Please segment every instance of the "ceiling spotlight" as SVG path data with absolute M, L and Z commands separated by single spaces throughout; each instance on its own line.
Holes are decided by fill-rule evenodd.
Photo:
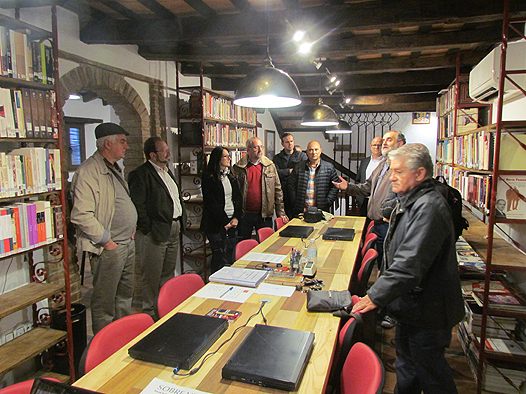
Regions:
M 341 119 L 340 119 L 338 123 L 335 127 L 328 127 L 326 131 L 326 133 L 332 133 L 347 134 L 352 133 L 353 130 L 351 128 L 349 124 L 345 121 Z
M 329 85 L 327 85 L 326 88 L 327 92 L 331 95 L 333 95 L 337 90 L 337 85 L 331 84 Z
M 318 104 L 308 109 L 305 113 L 302 118 L 301 125 L 305 126 L 322 127 L 333 126 L 337 125 L 339 121 L 337 115 L 333 109 L 323 103 L 321 98 L 318 99 Z
M 342 109 L 346 107 L 351 101 L 351 99 L 347 97 L 343 97 L 345 98 L 339 103 L 341 104 L 339 104 Z
M 303 42 L 299 47 L 299 53 L 305 54 L 310 52 L 312 47 L 312 43 Z
M 303 40 L 305 36 L 305 31 L 299 30 L 294 33 L 293 38 L 294 41 L 299 42 Z

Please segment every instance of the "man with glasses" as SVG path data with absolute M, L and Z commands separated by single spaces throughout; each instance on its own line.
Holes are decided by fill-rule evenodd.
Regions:
M 168 280 L 174 277 L 177 258 L 179 251 L 179 235 L 186 223 L 186 214 L 179 188 L 169 167 L 171 153 L 166 142 L 158 137 L 149 137 L 144 144 L 144 153 L 147 161 L 129 174 L 129 184 L 131 197 L 138 214 L 138 224 L 137 241 L 141 264 L 142 298 L 142 310 L 154 318 L 158 318 L 157 307 L 156 303 L 160 289 Z
M 257 230 L 263 227 L 272 227 L 272 219 L 275 210 L 277 216 L 282 218 L 285 224 L 289 220 L 284 210 L 282 186 L 281 185 L 276 167 L 272 161 L 263 155 L 263 146 L 261 140 L 256 137 L 249 138 L 246 144 L 247 150 L 247 154 L 233 166 L 233 172 L 238 177 L 243 200 L 242 218 L 238 226 L 239 232 L 239 237 L 243 239 L 249 239 L 254 228 Z
M 370 146 L 371 152 L 371 156 L 366 157 L 361 160 L 359 168 L 357 174 L 356 183 L 359 184 L 363 183 L 370 177 L 372 173 L 376 168 L 384 159 L 382 155 L 382 137 L 379 136 L 372 139 Z M 368 197 L 356 196 L 357 203 L 359 211 L 361 216 L 367 216 L 367 210 L 369 199 Z

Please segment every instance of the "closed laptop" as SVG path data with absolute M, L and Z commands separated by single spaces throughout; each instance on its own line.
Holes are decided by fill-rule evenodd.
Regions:
M 329 227 L 324 233 L 322 238 L 325 240 L 333 240 L 352 241 L 354 238 L 355 234 L 355 230 L 351 228 L 341 228 Z
M 279 235 L 283 237 L 302 238 L 306 238 L 313 232 L 314 228 L 315 227 L 309 226 L 305 226 L 289 225 L 279 232 Z
M 297 390 L 311 354 L 314 341 L 314 333 L 279 327 L 257 324 L 247 336 L 222 369 L 222 377 L 224 378 L 251 384 L 289 391 Z

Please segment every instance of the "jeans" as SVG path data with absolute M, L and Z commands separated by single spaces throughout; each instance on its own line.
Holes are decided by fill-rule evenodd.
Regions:
M 273 227 L 272 218 L 263 218 L 260 213 L 246 213 L 244 217 L 240 221 L 238 228 L 239 230 L 239 236 L 242 240 L 251 238 L 251 233 L 255 227 L 256 231 L 263 227 Z
M 423 390 L 425 394 L 456 394 L 457 390 L 453 378 L 452 371 L 445 357 L 445 349 L 451 343 L 451 329 L 425 329 L 406 325 L 399 323 L 396 326 L 395 343 L 397 356 L 395 364 L 396 368 L 397 382 L 395 389 L 395 394 L 420 394 Z

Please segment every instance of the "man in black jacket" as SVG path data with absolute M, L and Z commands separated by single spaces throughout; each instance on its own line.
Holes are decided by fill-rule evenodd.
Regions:
M 338 176 L 332 164 L 322 161 L 320 158 L 322 151 L 320 144 L 316 141 L 311 141 L 307 147 L 307 153 L 308 159 L 297 164 L 290 175 L 288 182 L 288 190 L 291 201 L 293 205 L 292 210 L 293 217 L 296 217 L 305 210 L 306 206 L 314 206 L 324 211 L 329 211 L 337 197 L 338 193 L 338 188 L 332 183 L 338 181 Z
M 284 133 L 281 137 L 281 144 L 284 148 L 278 154 L 274 155 L 273 159 L 272 159 L 277 169 L 283 191 L 285 211 L 288 217 L 292 219 L 292 212 L 293 202 L 289 199 L 289 195 L 287 187 L 289 176 L 296 164 L 307 159 L 307 154 L 296 148 L 293 135 L 289 133 Z
M 464 310 L 455 247 L 455 236 L 451 210 L 445 198 L 437 191 L 432 178 L 433 164 L 427 148 L 421 144 L 410 144 L 390 152 L 392 190 L 401 197 L 390 218 L 390 225 L 385 244 L 385 253 L 382 274 L 368 291 L 366 296 L 353 306 L 352 313 L 364 313 L 378 307 L 387 306 L 389 313 L 397 320 L 395 342 L 397 356 L 396 361 L 397 387 L 394 392 L 407 394 L 434 393 L 457 393 L 451 369 L 445 358 L 445 348 L 450 345 L 452 328 L 464 317 Z
M 186 223 L 186 213 L 179 189 L 174 176 L 168 167 L 171 153 L 165 141 L 158 137 L 151 137 L 144 142 L 144 153 L 147 161 L 129 174 L 129 182 L 130 194 L 138 214 L 138 231 L 136 235 L 141 264 L 141 271 L 143 306 L 143 312 L 157 318 L 157 300 L 160 289 L 165 282 L 174 277 L 177 258 L 179 254 L 179 235 Z

